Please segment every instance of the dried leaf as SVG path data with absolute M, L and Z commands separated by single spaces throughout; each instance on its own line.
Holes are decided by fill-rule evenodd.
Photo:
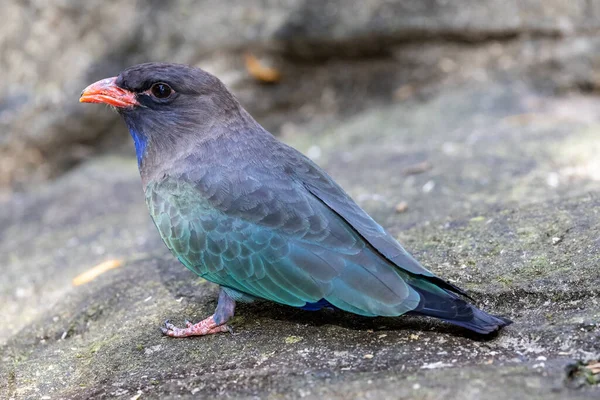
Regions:
M 88 283 L 95 279 L 102 274 L 110 270 L 118 267 L 122 265 L 122 260 L 114 259 L 103 262 L 88 270 L 82 273 L 73 279 L 72 283 L 75 287 L 83 284 Z
M 405 201 L 401 201 L 396 205 L 395 210 L 398 213 L 404 213 L 408 208 L 408 203 Z
M 597 362 L 591 362 L 585 367 L 588 368 L 592 373 L 593 374 L 600 374 L 600 361 L 595 361 Z
M 403 169 L 403 174 L 406 176 L 411 175 L 418 174 L 429 171 L 429 170 L 433 168 L 431 163 L 427 161 L 422 161 L 424 162 L 417 163 L 409 166 Z
M 395 100 L 401 101 L 405 100 L 413 96 L 415 92 L 415 88 L 412 86 L 407 84 L 400 87 L 393 92 L 393 96 Z
M 262 82 L 269 83 L 274 83 L 278 82 L 281 78 L 281 74 L 277 69 L 270 67 L 264 66 L 255 56 L 250 53 L 246 53 L 245 58 L 245 62 L 246 68 L 250 75 L 256 79 Z

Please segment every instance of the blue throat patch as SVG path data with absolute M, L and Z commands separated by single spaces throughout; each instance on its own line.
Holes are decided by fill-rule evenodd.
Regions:
M 130 128 L 129 131 L 133 139 L 137 158 L 138 166 L 142 166 L 141 165 L 147 143 L 147 137 L 144 135 L 138 132 L 134 129 Z

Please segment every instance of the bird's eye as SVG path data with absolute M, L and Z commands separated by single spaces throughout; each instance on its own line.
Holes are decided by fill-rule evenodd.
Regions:
M 152 96 L 153 94 L 156 98 L 163 99 L 169 97 L 173 91 L 170 86 L 164 83 L 156 83 L 152 85 L 151 90 Z

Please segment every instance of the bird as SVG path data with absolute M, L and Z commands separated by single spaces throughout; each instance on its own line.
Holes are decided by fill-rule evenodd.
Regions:
M 494 333 L 513 321 L 486 313 L 472 304 L 473 299 L 463 290 L 437 276 L 424 267 L 392 236 L 363 210 L 325 171 L 303 154 L 280 141 L 257 122 L 218 78 L 199 68 L 181 64 L 145 63 L 126 68 L 119 75 L 94 82 L 82 92 L 79 101 L 85 103 L 103 103 L 115 108 L 123 118 L 133 140 L 147 207 L 160 236 L 173 255 L 186 267 L 201 277 L 220 286 L 217 305 L 213 314 L 197 323 L 185 321 L 185 327 L 178 327 L 167 320 L 161 328 L 163 334 L 173 337 L 199 336 L 231 331 L 228 322 L 234 315 L 236 302 L 251 302 L 260 299 L 312 311 L 328 308 L 370 317 L 396 317 L 407 314 L 433 317 L 484 335 Z

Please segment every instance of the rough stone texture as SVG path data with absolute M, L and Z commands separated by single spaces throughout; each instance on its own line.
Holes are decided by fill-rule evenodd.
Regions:
M 552 83 L 557 80 L 560 87 L 596 87 L 599 45 L 595 37 L 600 27 L 600 2 L 593 0 L 485 0 L 336 1 L 303 0 L 268 1 L 264 0 L 150 1 L 56 1 L 8 2 L 0 12 L 4 22 L 0 30 L 0 68 L 6 78 L 0 81 L 0 185 L 30 183 L 57 175 L 93 154 L 110 151 L 123 141 L 116 133 L 117 117 L 98 108 L 80 107 L 76 100 L 81 90 L 95 80 L 116 74 L 126 66 L 145 61 L 170 61 L 199 65 L 220 76 L 276 134 L 285 120 L 314 118 L 316 114 L 343 114 L 366 108 L 373 101 L 387 100 L 401 85 L 429 82 L 456 69 L 451 57 L 440 64 L 436 57 L 449 41 L 462 50 L 482 46 L 479 55 L 489 62 L 530 66 Z M 271 62 L 281 69 L 285 78 L 277 87 L 259 85 L 243 71 L 242 54 L 245 50 L 268 55 Z M 497 48 L 489 54 L 489 44 L 517 40 L 521 45 Z M 354 101 L 331 108 L 331 99 L 348 98 L 349 93 Z M 472 77 L 482 72 L 469 69 L 465 63 Z
M 511 317 L 515 323 L 494 338 L 483 340 L 441 323 L 419 318 L 369 319 L 340 313 L 304 311 L 261 303 L 239 306 L 233 325 L 236 334 L 178 340 L 162 337 L 158 327 L 165 318 L 199 320 L 213 311 L 218 289 L 187 271 L 167 253 L 146 213 L 134 158 L 105 157 L 88 162 L 36 191 L 5 196 L 0 205 L 0 305 L 4 329 L 0 333 L 0 398 L 131 398 L 141 392 L 143 397 L 308 398 L 533 399 L 598 398 L 600 387 L 567 378 L 565 368 L 575 360 L 600 358 L 600 315 L 598 266 L 600 261 L 600 165 L 598 161 L 600 125 L 600 100 L 592 95 L 572 93 L 552 95 L 536 86 L 501 74 L 492 80 L 466 84 L 447 82 L 435 92 L 404 90 L 388 106 L 369 108 L 348 118 L 287 124 L 282 137 L 324 166 L 370 213 L 401 240 L 427 267 L 472 292 L 483 308 Z M 71 287 L 71 278 L 107 259 L 124 259 L 124 265 L 102 275 L 86 285 Z M 404 200 L 406 211 L 397 214 L 396 205 Z

